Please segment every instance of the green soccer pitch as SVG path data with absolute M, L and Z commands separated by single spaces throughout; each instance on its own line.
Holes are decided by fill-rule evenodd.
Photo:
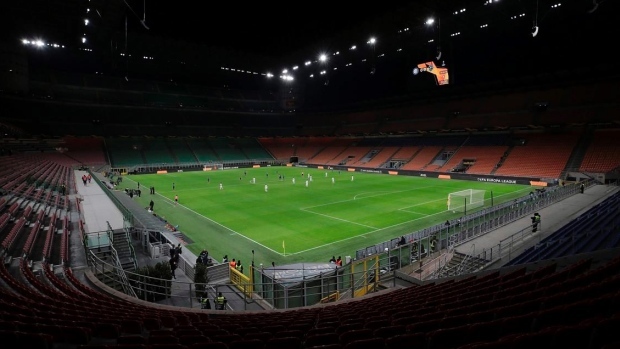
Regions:
M 151 198 L 154 202 L 154 212 L 178 228 L 193 242 L 185 247 L 197 254 L 206 247 L 212 257 L 220 262 L 224 254 L 241 261 L 248 267 L 254 257 L 256 265 L 285 264 L 304 262 L 326 262 L 333 256 L 355 256 L 356 250 L 461 216 L 446 210 L 448 193 L 469 189 L 485 189 L 485 208 L 491 205 L 491 191 L 493 196 L 493 204 L 497 204 L 523 196 L 532 190 L 531 186 L 429 178 L 295 167 L 277 166 L 270 167 L 125 176 L 118 189 L 136 188 L 139 182 L 142 196 L 133 198 L 146 208 Z M 151 186 L 155 187 L 155 195 L 148 194 Z M 174 196 L 178 194 L 178 206 L 174 202 Z

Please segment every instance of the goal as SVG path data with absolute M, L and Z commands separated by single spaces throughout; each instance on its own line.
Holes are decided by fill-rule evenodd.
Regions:
M 484 206 L 485 192 L 487 191 L 483 190 L 468 189 L 466 190 L 450 193 L 449 194 L 447 203 L 449 211 L 456 212 L 464 212 L 467 210 Z

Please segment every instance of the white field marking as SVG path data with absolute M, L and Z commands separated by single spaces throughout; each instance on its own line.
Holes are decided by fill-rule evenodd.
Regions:
M 232 229 L 197 212 L 183 205 L 179 204 L 177 206 L 185 209 L 221 227 L 231 232 L 232 234 L 230 235 L 235 235 L 235 234 L 248 240 L 274 253 L 279 254 L 281 254 L 280 253 L 254 240 L 253 240 L 246 236 L 237 232 Z M 172 200 L 158 193 L 155 194 L 158 195 L 162 197 L 168 201 Z
M 429 188 L 434 186 L 427 186 L 425 187 L 420 187 L 399 191 L 393 191 L 389 192 L 385 191 L 381 191 L 380 194 L 368 196 L 363 197 L 362 199 L 370 198 L 384 195 L 389 194 L 403 193 L 420 189 Z M 349 199 L 322 204 L 301 208 L 301 210 L 305 210 L 314 208 L 319 207 L 331 205 L 341 203 L 353 201 L 355 200 L 355 196 L 353 199 Z M 364 194 L 366 193 L 360 193 L 362 194 L 357 194 L 359 195 Z
M 235 234 L 248 240 L 251 242 L 256 244 L 272 252 L 276 253 L 280 253 L 276 251 L 254 240 L 253 240 L 246 236 L 237 232 L 226 226 L 222 225 L 222 224 L 207 217 L 185 206 L 182 205 L 178 205 L 193 213 L 229 231 L 232 233 L 231 235 Z
M 423 213 L 412 211 L 411 211 L 404 209 L 406 210 L 398 210 L 400 211 L 407 212 L 405 213 L 415 214 L 423 216 L 427 216 L 429 214 Z
M 437 215 L 442 214 L 449 210 L 444 210 L 446 211 L 442 211 L 422 217 L 406 221 L 389 226 L 377 229 L 355 236 L 348 237 L 343 239 L 318 246 L 297 252 L 289 253 L 291 255 L 299 254 L 322 248 L 336 244 L 353 239 L 362 237 L 366 239 L 366 234 L 367 235 L 379 232 L 388 229 L 413 222 L 418 220 Z M 514 193 L 514 192 L 503 194 L 497 197 Z M 526 189 L 516 190 L 515 192 L 522 191 Z M 438 200 L 428 201 L 427 203 L 433 202 Z M 427 204 L 423 203 L 419 205 Z
M 303 253 L 332 245 L 356 238 L 362 237 L 365 238 L 367 234 L 371 234 L 412 222 L 446 212 L 446 210 L 407 221 L 406 221 L 382 228 L 369 227 L 376 229 L 357 236 L 353 236 L 304 250 L 288 254 L 290 255 L 294 255 Z M 279 255 L 284 256 L 283 254 L 272 249 L 245 236 L 211 219 L 197 212 L 182 205 L 178 205 L 184 208 L 227 230 L 263 247 L 268 250 Z M 324 204 L 303 208 L 299 209 L 310 213 L 319 214 L 306 209 L 338 203 L 353 201 L 351 200 L 343 200 L 340 201 Z M 530 189 L 530 187 L 525 188 L 497 196 L 498 197 Z M 403 192 L 426 188 L 435 186 L 428 186 L 424 187 L 418 187 L 410 190 L 398 191 Z M 435 201 L 444 200 L 442 199 L 438 199 L 416 205 L 415 206 L 427 204 Z M 168 200 L 170 199 L 158 193 L 155 195 L 159 195 Z M 359 223 L 350 222 L 345 220 L 347 222 L 360 225 Z M 189 189 L 187 190 L 198 190 L 199 188 Z M 364 197 L 369 198 L 374 196 Z M 334 217 L 328 217 L 331 218 L 337 219 Z
M 378 229 L 378 228 L 355 222 L 340 218 L 320 213 L 310 211 L 302 208 L 302 209 L 299 210 L 306 212 L 322 216 L 328 218 L 345 222 L 350 224 L 362 226 L 368 228 L 374 229 Z
M 365 194 L 382 193 L 380 194 L 369 196 L 367 197 L 371 197 L 383 195 L 383 193 L 397 193 L 401 191 L 392 192 L 384 191 L 378 191 L 376 192 L 366 192 L 358 194 L 353 197 L 353 200 L 355 200 L 359 197 L 357 196 L 361 196 Z M 366 197 L 362 197 L 360 198 L 364 198 Z
M 435 202 L 440 201 L 445 201 L 443 198 L 441 199 L 433 200 L 426 202 L 413 205 L 400 208 L 397 210 L 411 213 L 415 213 L 417 212 L 409 211 L 407 209 L 415 207 L 424 205 Z

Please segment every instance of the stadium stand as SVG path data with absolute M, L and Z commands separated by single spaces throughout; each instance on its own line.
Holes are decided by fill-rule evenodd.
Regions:
M 547 57 L 520 57 L 520 68 L 530 66 L 532 77 L 512 77 L 493 66 L 475 69 L 475 75 L 500 74 L 491 84 L 450 85 L 448 90 L 408 91 L 381 108 L 369 97 L 335 111 L 297 114 L 281 106 L 289 102 L 282 95 L 295 90 L 289 87 L 265 91 L 237 89 L 203 72 L 191 78 L 210 80 L 217 88 L 169 80 L 170 72 L 158 69 L 162 82 L 120 74 L 119 51 L 106 39 L 106 28 L 100 25 L 92 41 L 105 41 L 110 68 L 119 76 L 72 72 L 67 68 L 46 70 L 56 57 L 39 58 L 3 48 L 2 68 L 24 65 L 15 80 L 25 77 L 23 94 L 0 91 L 2 129 L 0 185 L 0 344 L 30 349 L 205 349 L 269 348 L 294 349 L 385 349 L 566 348 L 607 349 L 620 347 L 620 255 L 620 193 L 615 193 L 498 268 L 424 282 L 394 278 L 394 287 L 381 286 L 379 291 L 354 299 L 284 310 L 221 311 L 156 304 L 132 297 L 105 285 L 88 264 L 73 263 L 83 257 L 85 228 L 80 196 L 75 188 L 74 171 L 84 166 L 101 171 L 144 164 L 238 162 L 249 166 L 264 159 L 288 162 L 295 155 L 301 164 L 370 168 L 395 167 L 403 170 L 449 172 L 467 165 L 462 172 L 479 175 L 552 179 L 566 178 L 565 171 L 580 170 L 590 182 L 608 176 L 617 183 L 620 154 L 618 123 L 618 79 L 605 61 L 600 71 L 592 70 L 593 60 L 578 67 L 589 80 L 570 83 L 560 79 L 573 72 L 552 72 L 546 62 L 563 65 Z M 241 69 L 241 63 L 215 50 L 204 56 L 196 54 L 191 65 L 210 56 L 226 74 L 240 74 L 222 66 L 227 58 Z M 415 84 L 374 73 L 372 83 Z M 468 55 L 460 55 L 458 78 L 467 81 Z M 122 10 L 106 2 L 109 9 L 99 18 L 121 17 Z M 132 53 L 138 58 L 143 37 L 132 37 Z M 79 50 L 74 61 L 97 61 L 78 54 L 93 52 Z M 572 41 L 580 41 L 561 26 L 554 26 Z M 342 97 L 320 84 L 335 101 Z M 578 62 L 587 53 L 569 52 Z M 194 47 L 179 43 L 177 47 L 193 53 Z M 456 41 L 449 45 L 458 53 L 462 46 Z M 3 69 L 3 82 L 14 79 Z M 332 87 L 338 88 L 339 78 L 332 78 Z M 134 71 L 143 73 L 144 60 Z M 548 51 L 567 52 L 542 45 Z M 165 50 L 163 46 L 153 51 L 161 55 Z
M 616 129 L 604 129 L 600 130 L 595 130 L 590 144 L 587 149 L 579 169 L 580 171 L 591 172 L 608 172 L 620 167 L 620 161 L 618 155 L 620 152 L 620 130 Z
M 523 176 L 528 175 L 533 175 L 545 178 L 560 178 L 562 172 L 565 168 L 567 162 L 581 134 L 570 132 L 561 134 L 543 134 L 539 133 L 535 134 L 515 134 L 514 138 L 523 138 L 524 142 L 523 146 L 516 146 L 511 149 L 503 164 L 494 173 L 498 175 Z

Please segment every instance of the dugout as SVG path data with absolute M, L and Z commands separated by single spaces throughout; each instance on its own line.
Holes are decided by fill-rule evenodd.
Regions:
M 286 309 L 312 305 L 347 298 L 357 297 L 367 293 L 377 285 L 375 277 L 378 273 L 379 263 L 377 258 L 371 258 L 363 261 L 354 261 L 339 267 L 331 263 L 299 263 L 280 266 L 271 266 L 267 267 L 259 266 L 252 268 L 254 288 L 254 292 L 265 301 L 269 303 L 276 309 Z

